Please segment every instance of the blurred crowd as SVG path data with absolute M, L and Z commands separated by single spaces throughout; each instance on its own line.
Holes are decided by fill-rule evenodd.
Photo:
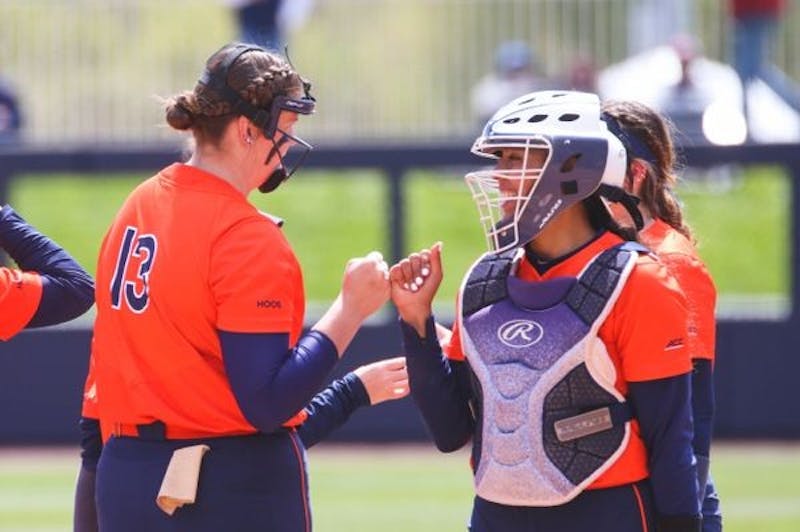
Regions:
M 728 64 L 716 61 L 705 56 L 702 44 L 696 36 L 681 32 L 677 32 L 616 64 L 598 70 L 591 55 L 576 54 L 563 73 L 547 76 L 531 45 L 524 41 L 508 41 L 500 43 L 495 52 L 493 69 L 472 88 L 472 111 L 477 124 L 485 123 L 491 110 L 497 108 L 497 103 L 535 90 L 548 89 L 572 89 L 598 93 L 604 99 L 616 100 L 631 99 L 646 103 L 666 115 L 673 124 L 677 143 L 699 145 L 732 145 L 747 142 L 792 142 L 800 140 L 800 86 L 771 62 L 777 32 L 786 7 L 785 0 L 728 0 L 730 24 L 733 31 L 733 43 Z M 650 22 L 664 14 L 653 10 Z
M 471 93 L 471 111 L 475 124 L 484 124 L 492 112 L 511 97 L 542 89 L 571 89 L 597 93 L 605 100 L 633 99 L 654 107 L 668 117 L 676 127 L 678 143 L 728 145 L 749 142 L 792 142 L 800 140 L 800 86 L 772 62 L 774 46 L 787 6 L 785 0 L 726 0 L 729 26 L 733 36 L 727 62 L 715 61 L 705 55 L 700 39 L 683 31 L 689 24 L 675 13 L 687 12 L 681 7 L 687 0 L 646 0 L 631 8 L 627 23 L 632 54 L 623 61 L 599 69 L 598 58 L 588 51 L 578 51 L 556 72 L 546 66 L 530 40 L 510 40 L 498 43 L 486 75 L 473 85 Z M 229 10 L 237 27 L 238 39 L 288 53 L 288 37 L 307 20 L 315 8 L 315 0 L 220 0 Z M 0 146 L 21 141 L 24 125 L 24 110 L 18 93 L 0 65 Z

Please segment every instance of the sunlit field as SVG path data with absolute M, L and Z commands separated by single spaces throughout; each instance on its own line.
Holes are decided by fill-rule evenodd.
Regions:
M 464 452 L 444 456 L 428 446 L 327 446 L 323 444 L 310 451 L 311 484 L 315 529 L 322 532 L 408 532 L 441 532 L 466 530 L 472 494 L 468 466 L 468 455 Z M 719 444 L 713 451 L 712 470 L 722 498 L 726 532 L 795 532 L 800 529 L 800 443 L 788 444 Z M 0 449 L 0 532 L 32 531 L 45 532 L 66 531 L 70 529 L 74 478 L 78 467 L 77 448 Z
M 757 167 L 746 170 L 730 169 L 711 176 L 689 176 L 678 190 L 689 222 L 694 228 L 701 254 L 709 266 L 723 300 L 728 296 L 766 297 L 787 296 L 789 289 L 789 181 L 779 168 Z M 345 261 L 376 248 L 388 256 L 390 251 L 387 183 L 378 171 L 302 171 L 274 194 L 250 196 L 259 208 L 287 219 L 284 229 L 304 268 L 307 298 L 312 301 L 331 301 L 338 291 Z M 93 274 L 101 237 L 128 192 L 149 175 L 145 173 L 96 177 L 67 174 L 22 176 L 11 183 L 10 202 L 34 225 L 63 245 Z M 466 269 L 487 248 L 475 208 L 460 173 L 413 172 L 407 176 L 405 192 L 406 240 L 409 252 L 442 240 L 445 277 L 436 302 L 448 308 L 454 304 L 457 288 Z

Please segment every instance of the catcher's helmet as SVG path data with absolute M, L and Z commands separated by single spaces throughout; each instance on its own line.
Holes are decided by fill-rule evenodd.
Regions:
M 522 149 L 524 156 L 522 168 L 513 170 L 490 169 L 468 173 L 465 178 L 479 209 L 480 219 L 486 234 L 490 250 L 500 252 L 526 244 L 536 237 L 552 218 L 568 207 L 592 195 L 604 184 L 620 194 L 626 170 L 626 152 L 618 138 L 609 132 L 601 116 L 600 100 L 595 94 L 570 91 L 539 91 L 518 98 L 496 111 L 472 146 L 472 152 L 483 157 L 498 159 L 502 149 Z M 507 192 L 501 193 L 499 183 L 503 179 L 518 181 L 517 195 L 511 198 Z M 535 168 L 529 167 L 531 150 L 547 150 L 544 164 Z M 512 212 L 506 207 L 510 201 L 516 202 Z

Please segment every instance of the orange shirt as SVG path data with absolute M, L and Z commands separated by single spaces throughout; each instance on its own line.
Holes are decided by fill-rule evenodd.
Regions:
M 693 359 L 705 359 L 715 361 L 715 337 L 716 321 L 715 317 L 716 289 L 710 273 L 698 255 L 695 246 L 682 234 L 662 220 L 656 219 L 640 233 L 641 241 L 657 254 L 668 270 L 676 278 L 684 293 L 687 301 L 688 319 L 688 343 L 689 351 Z
M 617 375 L 615 386 L 622 395 L 627 395 L 629 382 L 654 380 L 688 373 L 692 366 L 686 346 L 686 309 L 683 294 L 675 281 L 660 262 L 650 255 L 639 255 L 637 262 L 616 302 L 598 332 L 616 369 Z M 647 453 L 640 435 L 638 424 L 634 419 L 630 438 L 626 448 L 616 462 L 590 485 L 589 489 L 610 487 L 637 481 L 648 477 Z M 620 238 L 612 233 L 605 233 L 587 246 L 541 275 L 535 269 L 526 259 L 521 262 L 517 276 L 528 281 L 543 281 L 561 277 L 577 277 L 592 258 L 604 250 L 621 242 Z M 465 360 L 458 327 L 454 327 L 450 341 L 444 348 L 449 359 Z
M 41 276 L 34 272 L 23 272 L 19 270 L 0 267 L 0 340 L 8 340 L 26 326 L 34 316 L 41 300 L 42 288 Z
M 96 287 L 97 315 L 92 345 L 93 373 L 87 381 L 87 392 L 91 391 L 91 377 L 96 378 L 97 404 L 102 425 L 150 423 L 158 419 L 170 427 L 203 435 L 256 433 L 239 409 L 226 376 L 217 331 L 265 333 L 289 333 L 292 347 L 300 336 L 304 315 L 304 294 L 301 270 L 293 251 L 275 222 L 255 209 L 242 194 L 220 178 L 186 165 L 173 164 L 135 189 L 122 206 L 103 241 L 98 262 Z

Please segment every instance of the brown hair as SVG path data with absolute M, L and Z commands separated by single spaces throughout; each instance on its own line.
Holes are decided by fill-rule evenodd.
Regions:
M 684 220 L 682 211 L 673 190 L 677 182 L 677 177 L 675 173 L 676 157 L 673 145 L 669 122 L 658 113 L 644 104 L 633 101 L 612 101 L 603 103 L 602 112 L 615 119 L 627 135 L 635 137 L 647 147 L 654 157 L 653 161 L 638 159 L 647 167 L 647 173 L 640 192 L 640 201 L 652 216 L 661 219 L 692 241 L 694 240 L 691 228 Z M 630 178 L 631 154 L 629 154 L 628 171 L 625 179 Z
M 244 100 L 257 108 L 269 110 L 274 97 L 281 95 L 296 97 L 302 92 L 304 81 L 285 59 L 277 54 L 255 48 L 246 52 L 236 59 L 229 68 L 226 82 Z M 242 114 L 234 112 L 230 103 L 221 95 L 203 83 L 198 82 L 193 91 L 185 91 L 166 100 L 165 107 L 166 122 L 175 130 L 191 130 L 198 144 L 207 143 L 218 145 L 226 128 L 230 122 Z M 240 53 L 234 48 L 236 44 L 229 44 L 212 55 L 206 63 L 207 72 L 218 75 L 222 63 L 230 53 Z

